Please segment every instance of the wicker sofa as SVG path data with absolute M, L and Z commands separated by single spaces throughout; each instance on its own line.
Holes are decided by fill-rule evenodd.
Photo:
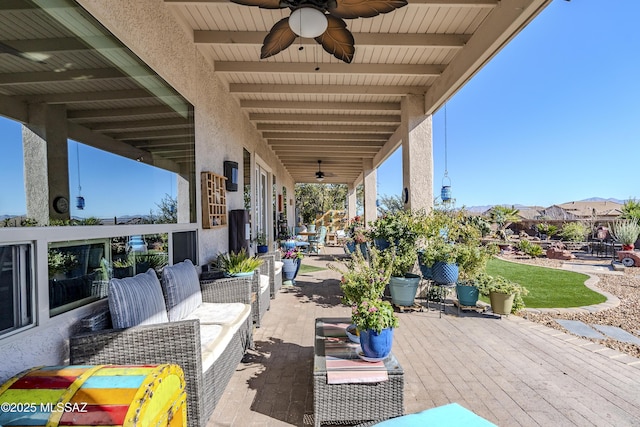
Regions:
M 260 253 L 256 254 L 265 260 L 263 264 L 266 268 L 266 272 L 262 270 L 262 274 L 267 274 L 270 279 L 270 297 L 273 299 L 282 286 L 282 268 L 283 264 L 281 260 L 281 256 L 280 251 L 272 251 L 274 252 Z
M 113 285 L 119 283 L 117 279 L 112 279 L 109 286 L 109 309 L 81 320 L 81 326 L 86 332 L 70 337 L 70 363 L 75 364 L 149 364 L 174 363 L 182 366 L 186 382 L 188 425 L 193 427 L 205 425 L 222 395 L 226 386 L 247 349 L 252 346 L 251 277 L 228 278 L 200 283 L 195 267 L 188 261 L 164 268 L 162 286 L 169 321 L 157 323 L 157 319 L 145 319 L 136 326 L 121 328 L 121 319 L 116 319 L 122 311 L 112 300 L 124 292 Z M 141 283 L 153 281 L 149 272 L 122 280 L 138 289 Z M 145 305 L 153 305 L 149 291 L 134 291 L 143 294 Z M 176 292 L 168 292 L 172 282 L 185 299 L 176 298 Z M 199 298 L 201 302 L 194 311 L 189 305 Z M 162 318 L 164 313 L 154 313 L 151 317 L 158 315 Z M 198 292 L 192 292 L 197 286 Z

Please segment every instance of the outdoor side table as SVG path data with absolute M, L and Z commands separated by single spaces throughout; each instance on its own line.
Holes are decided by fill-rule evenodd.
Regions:
M 404 414 L 403 399 L 404 371 L 394 356 L 391 354 L 383 361 L 388 375 L 388 380 L 374 383 L 360 383 L 328 384 L 325 351 L 325 338 L 323 326 L 325 323 L 334 324 L 348 324 L 352 321 L 348 318 L 318 318 L 315 323 L 314 368 L 313 373 L 314 395 L 314 422 L 316 427 L 322 424 L 348 423 L 355 424 L 364 421 L 384 420 Z M 358 359 L 357 352 L 347 358 Z
M 0 386 L 0 401 L 1 405 L 0 426 L 45 426 L 71 425 L 86 426 L 102 425 L 117 426 L 159 426 L 186 427 L 186 399 L 184 375 L 179 365 L 163 364 L 144 366 L 90 365 L 53 366 L 30 369 L 10 379 Z

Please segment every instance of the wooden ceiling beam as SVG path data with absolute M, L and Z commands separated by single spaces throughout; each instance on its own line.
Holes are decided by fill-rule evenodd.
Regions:
M 340 152 L 340 156 L 344 158 L 356 158 L 360 159 L 365 158 L 371 158 L 375 157 L 375 153 L 367 152 L 361 152 L 357 153 L 351 152 Z M 276 152 L 276 154 L 281 160 L 286 161 L 290 159 L 294 159 L 293 160 L 301 158 L 294 153 L 292 154 L 286 154 L 291 152 L 283 151 L 285 152 Z M 323 151 L 310 151 L 310 152 L 304 152 L 305 158 L 312 157 L 321 157 L 327 153 Z
M 455 7 L 472 7 L 491 8 L 496 7 L 500 0 L 408 0 L 410 5 L 425 5 L 432 6 Z M 169 5 L 204 5 L 229 4 L 229 0 L 165 0 L 163 1 Z M 239 4 L 231 3 L 240 6 Z
M 285 145 L 286 144 L 270 145 L 270 146 L 275 153 L 299 150 L 311 151 L 316 150 L 323 150 L 326 156 L 327 150 L 325 145 L 311 145 L 302 143 L 293 144 Z M 332 146 L 329 150 L 333 153 L 342 153 L 346 152 L 361 153 L 376 153 L 380 150 L 380 146 L 364 146 L 360 147 L 342 146 Z
M 391 47 L 400 46 L 434 48 L 447 48 L 454 49 L 463 47 L 469 39 L 470 35 L 460 34 L 411 34 L 365 33 L 353 33 L 357 46 L 372 46 L 381 47 L 386 46 Z M 226 44 L 241 45 L 262 45 L 266 33 L 257 31 L 226 31 L 194 30 L 194 41 L 196 45 Z M 297 46 L 300 42 L 303 45 L 317 45 L 314 39 L 301 38 L 295 42 Z
M 188 128 L 190 129 L 177 129 L 159 130 L 139 132 L 108 133 L 108 135 L 116 139 L 124 141 L 142 140 L 161 139 L 180 137 L 186 137 L 193 136 L 195 130 Z
M 128 118 L 139 116 L 163 114 L 175 114 L 174 110 L 165 106 L 152 106 L 148 107 L 138 107 L 114 109 L 100 109 L 88 110 L 68 111 L 66 116 L 70 119 L 97 119 L 121 117 Z
M 244 93 L 249 94 L 333 94 L 344 95 L 348 94 L 363 95 L 392 95 L 403 96 L 407 94 L 415 94 L 420 95 L 425 93 L 430 87 L 418 86 L 394 86 L 378 85 L 374 86 L 366 85 L 321 85 L 271 84 L 257 84 L 231 83 L 229 87 L 230 92 L 236 94 L 240 94 Z
M 248 118 L 252 121 L 261 122 L 271 121 L 292 122 L 302 121 L 311 122 L 346 122 L 361 123 L 365 122 L 382 123 L 400 123 L 400 116 L 396 115 L 355 115 L 333 114 L 284 114 L 250 113 Z
M 254 109 L 289 109 L 298 111 L 310 109 L 315 110 L 329 110 L 334 111 L 338 110 L 357 111 L 401 111 L 400 103 L 390 102 L 319 102 L 297 101 L 254 100 L 240 100 L 240 104 L 241 108 Z
M 263 138 L 268 139 L 278 139 L 283 140 L 287 139 L 296 140 L 339 140 L 343 141 L 350 140 L 385 141 L 389 138 L 383 134 L 362 134 L 340 133 L 303 133 L 281 132 L 263 132 Z
M 263 123 L 258 123 L 256 127 L 258 131 L 273 131 L 296 132 L 302 132 L 306 133 L 315 132 L 333 132 L 356 133 L 377 133 L 392 134 L 396 131 L 397 127 L 392 125 L 321 125 L 295 124 Z
M 134 99 L 149 99 L 157 96 L 145 90 L 139 89 L 128 89 L 126 90 L 103 91 L 91 92 L 53 93 L 49 94 L 44 94 L 21 96 L 21 98 L 31 103 L 67 104 L 86 103 L 92 103 L 100 101 L 114 101 Z
M 287 63 L 243 61 L 216 61 L 215 66 L 215 71 L 219 73 L 231 73 L 235 74 L 248 73 L 252 73 L 267 74 L 271 73 L 286 74 L 312 74 L 316 75 L 327 74 L 395 75 L 410 76 L 426 76 L 439 77 L 444 70 L 444 65 L 434 64 L 353 64 L 339 63 L 321 64 L 318 71 L 316 63 Z
M 335 147 L 352 147 L 356 148 L 361 147 L 376 147 L 381 148 L 385 144 L 380 141 L 334 141 L 330 140 L 314 142 L 315 141 L 302 141 L 288 140 L 272 139 L 268 141 L 270 146 L 283 145 L 289 145 L 293 146 L 298 145 L 304 145 L 308 148 L 312 148 L 318 146 L 325 147 L 333 149 Z
M 168 128 L 172 127 L 191 128 L 193 124 L 188 120 L 181 118 L 174 118 L 170 119 L 154 119 L 146 120 L 124 121 L 93 123 L 85 123 L 86 126 L 95 131 L 107 132 L 111 131 L 112 132 L 124 131 L 136 129 L 159 128 Z

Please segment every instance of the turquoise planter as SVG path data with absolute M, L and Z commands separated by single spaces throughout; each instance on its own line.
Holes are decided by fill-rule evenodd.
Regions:
M 420 280 L 420 276 L 412 274 L 406 274 L 405 277 L 391 277 L 389 283 L 389 288 L 393 304 L 400 306 L 413 306 Z
M 374 330 L 366 330 L 360 331 L 360 343 L 364 357 L 371 358 L 381 359 L 386 357 L 390 354 L 393 341 L 393 328 L 386 328 L 379 333 Z
M 465 306 L 476 306 L 479 296 L 479 289 L 475 286 L 470 286 L 456 285 L 456 290 L 458 298 L 460 305 Z
M 459 270 L 457 264 L 452 264 L 441 262 L 436 262 L 432 267 L 432 279 L 437 283 L 443 285 L 451 285 L 456 283 L 458 278 Z

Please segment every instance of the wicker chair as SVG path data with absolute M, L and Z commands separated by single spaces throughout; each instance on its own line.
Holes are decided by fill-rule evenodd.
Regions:
M 255 273 L 252 282 L 252 291 L 256 296 L 252 304 L 253 321 L 256 327 L 260 327 L 262 318 L 263 318 L 266 312 L 270 307 L 270 301 L 271 297 L 270 295 L 272 271 L 272 265 L 263 262 L 263 263 Z M 266 284 L 262 281 L 267 280 Z
M 200 325 L 198 320 L 185 320 L 118 330 L 110 329 L 110 316 L 108 309 L 81 320 L 81 327 L 88 332 L 70 337 L 70 364 L 122 364 L 126 365 L 171 363 L 178 364 L 184 371 L 186 383 L 188 422 L 189 427 L 199 427 L 205 425 L 213 412 L 237 366 L 248 348 L 253 347 L 252 334 L 252 317 L 248 316 L 244 322 L 235 333 L 221 354 L 204 373 L 200 339 Z M 251 305 L 251 281 L 245 277 L 240 277 L 201 282 L 202 302 L 223 303 L 239 302 Z

